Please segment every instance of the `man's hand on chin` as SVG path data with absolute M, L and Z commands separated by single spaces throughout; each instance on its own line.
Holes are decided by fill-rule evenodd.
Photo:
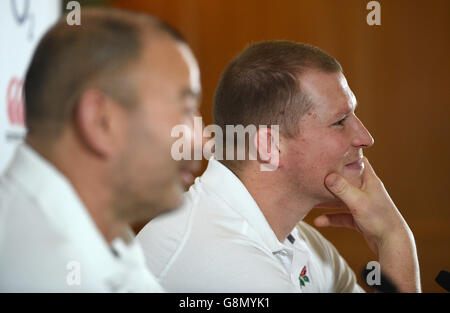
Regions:
M 314 219 L 314 224 L 319 227 L 324 227 L 328 226 L 353 228 L 361 232 L 372 251 L 378 256 L 382 271 L 388 275 L 402 292 L 420 292 L 420 274 L 414 237 L 409 227 L 391 199 L 380 179 L 376 175 L 368 160 L 364 157 L 365 168 L 362 177 L 363 181 L 360 189 L 351 184 L 343 177 L 334 173 L 328 175 L 325 180 L 326 187 L 343 203 L 327 203 L 316 206 L 323 208 L 348 208 L 349 213 L 336 213 L 324 214 Z

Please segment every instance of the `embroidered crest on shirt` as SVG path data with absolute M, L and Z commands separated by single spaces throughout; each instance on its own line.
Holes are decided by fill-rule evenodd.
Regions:
M 310 281 L 307 275 L 307 270 L 306 266 L 304 266 L 300 273 L 299 278 L 299 282 L 301 287 L 303 287 L 307 284 L 305 283 L 310 283 Z

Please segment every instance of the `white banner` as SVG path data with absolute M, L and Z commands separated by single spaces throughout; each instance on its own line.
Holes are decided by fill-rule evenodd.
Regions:
M 54 24 L 61 14 L 61 0 L 0 0 L 0 116 L 0 174 L 2 173 L 10 160 L 18 143 L 23 139 L 26 131 L 24 120 L 24 109 L 22 88 L 27 68 L 35 48 L 40 39 L 50 26 Z

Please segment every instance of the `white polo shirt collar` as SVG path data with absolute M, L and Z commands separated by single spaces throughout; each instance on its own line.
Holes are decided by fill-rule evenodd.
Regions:
M 213 157 L 209 161 L 207 169 L 199 179 L 203 187 L 213 193 L 220 198 L 245 219 L 252 228 L 259 234 L 262 241 L 273 254 L 280 253 L 287 253 L 291 248 L 287 238 L 284 245 L 278 239 L 255 201 L 239 178 L 229 169 Z M 294 238 L 291 234 L 289 238 Z

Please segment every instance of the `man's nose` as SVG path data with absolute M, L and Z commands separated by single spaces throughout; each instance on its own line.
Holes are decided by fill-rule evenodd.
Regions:
M 371 147 L 374 143 L 374 139 L 373 138 L 369 132 L 365 127 L 361 121 L 356 117 L 356 122 L 357 120 L 356 127 L 356 135 L 354 138 L 353 145 L 360 148 L 367 148 Z

